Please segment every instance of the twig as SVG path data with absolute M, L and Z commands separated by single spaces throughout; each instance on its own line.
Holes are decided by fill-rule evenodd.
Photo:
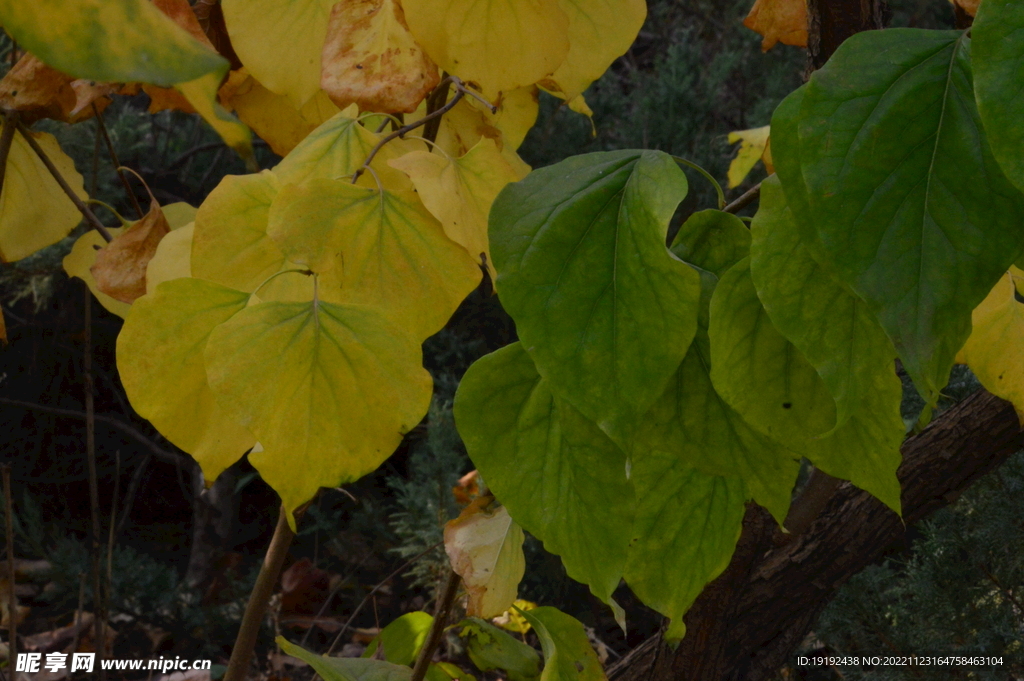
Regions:
M 725 206 L 722 210 L 728 213 L 737 213 L 755 200 L 759 198 L 760 193 L 761 183 L 758 183 L 735 200 Z
M 17 129 L 17 112 L 11 112 L 7 114 L 0 138 L 0 193 L 2 193 L 6 171 L 7 161 L 15 132 Z
M 80 638 L 81 618 L 84 608 L 84 597 L 85 589 L 86 575 L 83 571 L 79 576 L 79 584 L 78 605 L 75 616 L 74 623 L 75 630 L 73 640 L 70 648 L 73 652 L 78 650 L 78 643 Z
M 383 146 L 395 138 L 403 137 L 410 132 L 434 119 L 438 119 L 450 110 L 467 94 L 482 100 L 477 94 L 467 89 L 457 77 L 449 76 L 448 80 L 455 85 L 457 92 L 447 104 L 420 119 L 402 127 L 380 140 L 370 152 L 367 158 L 360 168 L 356 170 L 352 177 L 352 183 L 356 182 L 361 175 L 368 169 L 373 159 Z M 487 103 L 493 114 L 497 108 Z
M 260 628 L 270 599 L 294 535 L 288 523 L 288 511 L 282 506 L 280 510 L 279 519 L 255 584 L 248 601 L 223 681 L 245 681 Z
M 427 115 L 431 114 L 439 108 L 446 102 L 451 82 L 448 72 L 444 72 L 440 83 L 431 94 L 427 102 Z M 426 124 L 424 128 L 423 136 L 431 142 L 435 142 L 440 126 L 441 118 L 432 118 Z
M 16 660 L 17 642 L 17 600 L 15 590 L 15 558 L 13 524 L 13 502 L 11 494 L 10 475 L 10 464 L 4 464 L 0 469 L 2 473 L 5 508 L 5 533 L 7 545 L 8 570 L 9 646 L 9 660 Z
M 83 287 L 84 313 L 83 373 L 85 397 L 86 425 L 86 448 L 89 482 L 91 542 L 90 558 L 92 574 L 94 603 L 94 637 L 100 681 L 105 681 L 106 675 L 102 662 L 104 657 L 105 615 L 99 565 L 100 533 L 98 482 L 96 468 L 94 404 L 92 373 L 91 303 L 92 295 L 88 287 Z
M 442 596 L 438 601 L 433 620 L 425 642 L 418 655 L 409 681 L 423 681 L 433 657 L 434 651 L 440 642 L 444 634 L 449 616 L 457 594 L 461 580 L 460 576 L 449 568 L 449 571 Z
M 115 450 L 115 477 L 113 495 L 110 510 L 110 519 L 107 548 L 106 573 L 106 593 L 110 594 L 112 579 L 112 557 L 114 544 L 115 528 L 117 517 L 117 507 L 119 494 L 120 472 L 120 454 L 119 450 Z
M 94 415 L 94 420 L 105 423 L 129 436 L 147 447 L 156 458 L 166 463 L 174 465 L 180 460 L 179 456 L 173 452 L 161 448 L 135 428 L 115 418 L 104 415 Z M 35 411 L 84 420 L 88 416 L 83 412 L 52 407 L 44 405 L 7 398 L 0 397 L 0 403 Z
M 122 506 L 121 516 L 117 523 L 114 536 L 120 536 L 130 516 L 136 494 L 141 483 L 142 477 L 153 454 L 146 454 L 135 470 L 129 483 L 124 502 Z
M 978 566 L 985 575 L 1003 594 L 1017 609 L 1021 616 L 1024 617 L 1024 604 L 1007 588 L 1006 588 L 996 576 L 992 574 L 984 563 L 979 562 Z
M 128 196 L 138 216 L 138 219 L 142 219 L 145 213 L 139 203 L 136 196 L 129 183 L 124 173 L 121 169 L 121 164 L 111 140 L 102 113 L 94 102 L 92 106 L 98 128 L 104 140 L 115 169 Z
M 225 148 L 224 142 L 220 141 L 212 143 L 207 143 L 196 146 L 184 152 L 168 165 L 168 169 L 173 169 L 191 158 L 195 155 L 210 150 Z
M 382 580 L 367 594 L 352 612 L 340 631 L 339 631 L 325 655 L 329 655 L 333 653 L 343 636 L 349 628 L 357 615 L 369 600 L 388 582 L 410 566 L 416 561 L 443 544 L 443 541 L 439 541 L 405 562 Z
M 18 130 L 29 145 L 47 168 L 50 173 L 64 192 L 93 228 L 109 243 L 113 238 L 111 234 L 90 209 L 75 193 L 43 150 L 23 125 L 18 123 Z M 103 675 L 103 669 L 100 674 Z

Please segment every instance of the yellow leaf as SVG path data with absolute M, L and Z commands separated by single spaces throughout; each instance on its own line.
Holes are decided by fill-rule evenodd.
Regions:
M 213 330 L 205 351 L 207 376 L 221 403 L 255 434 L 265 451 L 250 454 L 249 460 L 280 496 L 290 512 L 311 498 L 320 486 L 334 487 L 354 480 L 376 469 L 398 446 L 404 434 L 417 425 L 428 409 L 433 385 L 429 374 L 422 368 L 420 343 L 371 308 L 313 301 L 308 303 L 268 302 L 250 306 Z
M 258 174 L 225 177 L 203 202 L 196 215 L 191 257 L 192 275 L 242 291 L 251 292 L 271 275 L 280 270 L 286 259 L 276 244 L 266 233 L 267 218 L 271 204 L 279 189 L 279 182 L 271 171 L 263 171 Z
M 217 132 L 227 145 L 234 149 L 251 168 L 256 166 L 251 144 L 251 133 L 248 128 L 232 116 L 218 103 L 216 95 L 221 78 L 221 73 L 209 73 L 195 80 L 177 84 L 176 88 L 207 123 Z
M 768 51 L 778 42 L 799 47 L 807 47 L 807 0 L 757 0 L 742 24 L 763 36 L 762 51 Z
M 100 234 L 94 230 L 89 230 L 77 239 L 69 254 L 63 258 L 62 265 L 69 277 L 77 277 L 86 283 L 93 295 L 106 310 L 122 318 L 126 316 L 132 305 L 112 298 L 98 289 L 90 269 L 95 263 L 97 251 L 107 244 Z M 109 232 L 115 237 L 123 232 L 123 228 L 108 228 Z
M 193 456 L 200 464 L 207 482 L 212 482 L 222 471 L 240 458 L 255 442 L 253 435 L 222 409 L 209 387 L 203 353 L 212 330 L 241 311 L 248 301 L 249 295 L 199 279 L 183 278 L 165 282 L 132 305 L 117 340 L 117 363 L 119 374 L 133 408 L 171 442 Z
M 353 185 L 347 180 L 316 179 L 300 185 L 284 185 L 271 207 L 267 231 L 290 260 L 327 272 L 320 282 L 320 289 L 328 299 L 375 306 L 421 341 L 441 329 L 464 298 L 480 284 L 481 272 L 467 252 L 447 237 L 440 223 L 428 212 L 414 192 L 371 189 Z
M 457 518 L 448 522 L 444 530 L 444 542 L 453 570 L 460 575 L 469 597 L 466 615 L 484 618 L 496 617 L 506 611 L 516 599 L 519 584 L 525 571 L 525 560 L 522 548 L 524 537 L 523 531 L 510 517 L 506 508 L 502 506 L 494 510 L 487 508 L 494 500 L 492 496 L 478 498 L 465 508 Z
M 149 211 L 142 219 L 134 223 L 97 252 L 95 262 L 90 270 L 99 290 L 119 301 L 130 304 L 146 293 L 146 268 L 156 251 L 158 244 L 170 230 L 168 223 L 159 205 L 153 200 Z
M 502 93 L 533 84 L 551 74 L 561 65 L 569 51 L 569 19 L 556 0 L 405 0 L 403 6 L 409 27 L 418 42 L 442 69 L 480 87 L 486 97 L 493 101 Z
M 972 320 L 973 330 L 967 342 L 956 358 L 958 362 L 967 364 L 988 391 L 1011 402 L 1024 424 L 1024 306 L 1017 298 L 1017 288 L 1024 280 L 1024 271 L 1012 266 L 1010 271 L 1003 276 L 982 303 L 973 311 Z
M 334 116 L 311 133 L 274 168 L 274 173 L 283 184 L 300 184 L 311 178 L 343 178 L 351 175 L 363 165 L 370 152 L 382 137 L 366 129 L 346 110 Z M 416 149 L 424 149 L 425 145 L 420 141 L 396 139 L 384 145 L 375 157 L 371 166 L 385 187 L 398 189 L 411 188 L 411 184 L 406 176 L 387 165 L 386 161 Z M 364 173 L 359 182 L 362 186 L 376 187 L 375 179 L 368 173 Z
M 253 129 L 271 148 L 278 155 L 285 156 L 313 130 L 340 111 L 321 89 L 300 109 L 296 109 L 285 96 L 274 94 L 242 70 L 231 73 L 229 80 L 241 78 L 227 94 L 228 83 L 221 87 L 220 95 L 226 106 L 234 109 L 240 120 Z
M 488 215 L 494 199 L 504 186 L 519 179 L 515 170 L 502 158 L 493 140 L 483 137 L 472 150 L 456 159 L 422 151 L 413 152 L 390 162 L 392 166 L 403 171 L 411 178 L 422 201 L 432 215 L 440 221 L 448 237 L 465 248 L 477 263 L 486 266 L 493 282 L 497 276 L 489 254 L 488 237 Z
M 4 183 L 0 197 L 0 261 L 9 262 L 21 259 L 64 238 L 81 221 L 81 215 L 21 135 L 16 132 L 9 152 Z M 84 190 L 82 176 L 75 170 L 74 163 L 60 148 L 55 138 L 48 133 L 30 133 L 77 195 L 83 199 L 87 198 Z
M 770 126 L 765 126 L 760 128 L 730 132 L 727 139 L 730 144 L 740 143 L 736 156 L 730 164 L 727 176 L 729 189 L 734 188 L 740 185 L 763 155 L 767 146 L 770 132 Z
M 176 202 L 162 206 L 162 211 L 169 227 L 172 231 L 187 226 L 195 221 L 197 210 L 194 206 L 185 202 Z
M 570 48 L 564 61 L 550 78 L 563 98 L 571 103 L 605 72 L 614 60 L 626 52 L 635 40 L 646 18 L 646 0 L 559 0 L 559 6 L 569 18 L 568 36 Z
M 538 607 L 536 603 L 522 599 L 516 599 L 512 604 L 514 608 L 506 611 L 501 615 L 491 620 L 494 624 L 506 630 L 523 635 L 530 631 L 531 625 L 521 613 L 521 611 L 527 611 L 535 609 Z
M 152 293 L 159 284 L 169 280 L 191 276 L 190 256 L 194 231 L 194 222 L 183 227 L 172 231 L 161 240 L 153 257 L 147 265 L 145 280 L 147 294 Z
M 321 53 L 327 33 L 328 22 L 335 0 L 224 0 L 221 4 L 232 46 L 251 74 L 270 91 L 287 97 L 295 108 L 302 108 L 320 89 L 321 67 Z
M 338 106 L 343 108 L 355 102 L 363 110 L 394 113 L 398 112 L 413 113 L 424 98 L 440 81 L 437 68 L 409 32 L 402 9 L 396 0 L 346 0 L 334 5 L 323 50 L 321 86 Z
M 214 51 L 190 35 L 147 0 L 0 0 L 0 11 L 5 31 L 23 47 L 49 65 L 71 76 L 99 81 L 128 82 L 145 82 L 167 87 L 176 84 L 194 80 L 208 73 L 224 74 L 228 63 Z
M 530 173 L 530 167 L 515 153 L 514 144 L 505 142 L 505 135 L 498 120 L 464 98 L 443 117 L 436 141 L 438 147 L 452 156 L 463 156 L 484 138 L 489 138 L 494 141 L 504 160 L 515 169 L 518 180 Z M 524 126 L 527 117 L 520 114 L 515 117 L 509 117 L 505 122 L 511 134 L 522 139 L 533 122 Z
M 539 92 L 537 86 L 530 86 L 513 90 L 504 94 L 498 104 L 498 110 L 495 114 L 482 110 L 480 105 L 474 100 L 469 103 L 480 111 L 483 115 L 491 120 L 494 127 L 501 131 L 503 143 L 514 149 L 519 149 L 528 132 L 532 128 L 536 121 L 539 109 Z

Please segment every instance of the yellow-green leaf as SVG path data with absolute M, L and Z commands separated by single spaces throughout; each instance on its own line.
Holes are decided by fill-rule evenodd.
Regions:
M 169 280 L 191 276 L 191 251 L 194 232 L 194 222 L 183 227 L 172 231 L 161 240 L 154 255 L 147 265 L 145 280 L 147 294 L 152 293 L 159 284 Z
M 426 208 L 441 222 L 448 237 L 465 248 L 477 262 L 486 266 L 493 282 L 497 276 L 490 257 L 488 239 L 488 217 L 491 205 L 504 186 L 519 179 L 517 173 L 502 157 L 493 140 L 482 137 L 475 147 L 459 159 L 421 151 L 414 152 L 389 162 L 392 166 L 408 174 Z
M 21 259 L 64 238 L 81 221 L 81 215 L 22 136 L 17 131 L 13 137 L 7 161 L 6 173 L 0 199 L 0 261 L 9 262 Z M 86 198 L 82 177 L 75 169 L 73 160 L 62 151 L 54 137 L 46 133 L 30 133 L 50 159 L 75 193 L 82 199 Z
M 197 79 L 179 84 L 176 87 L 203 119 L 218 133 L 225 143 L 237 152 L 251 169 L 255 169 L 255 158 L 252 150 L 251 131 L 223 108 L 217 100 L 217 92 L 223 73 L 219 71 L 204 75 Z
M 644 22 L 647 13 L 646 0 L 559 0 L 559 6 L 569 18 L 568 36 L 570 48 L 564 61 L 549 79 L 565 100 L 571 102 L 604 73 L 614 60 L 626 52 L 634 41 Z
M 525 558 L 523 552 L 524 532 L 512 518 L 504 506 L 494 509 L 488 507 L 495 500 L 490 496 L 478 498 L 463 510 L 459 516 L 446 524 L 444 531 L 445 548 L 454 571 L 459 574 L 469 597 L 466 615 L 484 618 L 496 617 L 506 611 L 517 598 L 519 584 L 525 572 Z
M 729 189 L 734 188 L 740 185 L 764 154 L 769 138 L 770 126 L 764 126 L 760 128 L 730 132 L 727 139 L 730 144 L 740 143 L 736 155 L 731 162 L 727 174 Z
M 478 85 L 489 99 L 495 99 L 500 93 L 533 84 L 552 73 L 561 65 L 569 51 L 569 19 L 556 0 L 518 0 L 512 3 L 505 0 L 404 0 L 403 5 L 410 30 L 436 64 L 446 71 Z
M 250 306 L 213 330 L 205 351 L 207 375 L 220 403 L 258 438 L 265 451 L 250 454 L 249 460 L 281 497 L 285 508 L 292 511 L 312 497 L 320 486 L 334 487 L 354 480 L 374 470 L 395 450 L 404 435 L 425 416 L 431 398 L 432 380 L 421 364 L 420 339 L 415 339 L 371 308 L 314 301 L 307 303 L 266 302 Z
M 440 81 L 437 67 L 415 41 L 407 28 L 401 5 L 395 0 L 357 0 L 337 3 L 332 10 L 324 46 L 321 85 L 340 108 L 356 102 L 363 111 L 413 113 L 424 98 Z
M 279 189 L 279 183 L 275 175 L 268 170 L 258 174 L 238 176 L 226 175 L 201 205 L 196 216 L 191 258 L 192 272 L 194 276 L 250 293 L 270 276 L 280 270 L 285 261 L 284 255 L 273 240 L 266 235 L 267 218 L 271 204 Z
M 334 0 L 223 0 L 221 5 L 232 46 L 251 74 L 271 92 L 287 96 L 295 108 L 300 108 L 320 90 L 321 66 L 321 54 L 326 36 L 329 19 Z
M 228 65 L 226 60 L 191 36 L 147 0 L 0 0 L 0 13 L 5 31 L 23 48 L 34 54 L 47 64 L 69 75 L 98 81 L 143 82 L 166 86 L 188 82 L 210 73 L 223 74 Z
M 1024 279 L 1024 271 L 1012 266 L 972 314 L 972 334 L 956 359 L 968 365 L 986 389 L 996 395 L 1011 402 L 1024 424 L 1024 305 L 1018 300 L 1017 288 Z
M 203 350 L 213 329 L 242 310 L 248 302 L 248 294 L 197 279 L 183 278 L 163 283 L 153 292 L 137 300 L 131 307 L 117 341 L 117 362 L 119 374 L 133 408 L 156 427 L 164 437 L 194 457 L 201 464 L 206 480 L 211 481 L 255 444 L 255 437 L 222 409 L 208 385 Z
M 86 283 L 93 295 L 105 309 L 121 318 L 125 318 L 131 308 L 131 304 L 117 300 L 99 290 L 90 269 L 95 263 L 97 251 L 106 244 L 102 236 L 94 230 L 90 230 L 79 237 L 74 244 L 70 253 L 63 258 L 62 265 L 69 277 L 77 277 Z M 116 236 L 122 233 L 123 228 L 107 228 L 111 235 Z
M 479 284 L 482 273 L 465 250 L 445 236 L 442 226 L 426 209 L 414 192 L 370 189 L 353 185 L 347 180 L 312 179 L 302 185 L 285 185 L 274 201 L 270 211 L 267 233 L 276 240 L 289 259 L 318 271 L 331 270 L 320 285 L 328 299 L 377 306 L 421 341 L 441 329 L 463 299 Z

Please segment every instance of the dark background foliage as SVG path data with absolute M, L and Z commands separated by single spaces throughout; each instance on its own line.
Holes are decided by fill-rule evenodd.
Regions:
M 277 498 L 244 460 L 226 474 L 229 522 L 223 535 L 199 547 L 193 536 L 197 506 L 195 465 L 133 413 L 117 377 L 113 347 L 121 322 L 94 302 L 91 311 L 96 410 L 97 458 L 104 532 L 114 523 L 109 609 L 117 632 L 115 657 L 178 655 L 226 660 L 244 602 L 277 515 Z M 444 562 L 440 541 L 442 523 L 459 512 L 451 488 L 472 467 L 454 428 L 450 404 L 462 373 L 477 358 L 516 339 L 514 327 L 485 282 L 442 331 L 424 344 L 425 362 L 436 382 L 430 414 L 380 470 L 342 491 L 327 490 L 309 507 L 288 562 L 314 565 L 297 597 L 283 603 L 275 623 L 294 641 L 306 634 L 287 614 L 314 614 L 325 602 L 324 615 L 344 621 L 374 585 L 407 563 L 354 619 L 355 627 L 373 627 L 430 604 Z M 759 36 L 740 26 L 752 0 L 650 0 L 649 18 L 634 46 L 586 93 L 595 124 L 544 95 L 539 119 L 520 152 L 536 168 L 575 154 L 625 148 L 655 148 L 690 159 L 723 180 L 733 151 L 727 132 L 766 125 L 776 104 L 804 80 L 804 50 L 779 45 L 764 55 Z M 12 465 L 18 557 L 48 560 L 49 568 L 31 576 L 23 601 L 33 609 L 20 632 L 28 636 L 67 624 L 78 603 L 81 578 L 88 570 L 89 505 L 83 419 L 84 286 L 64 275 L 60 261 L 84 227 L 59 244 L 0 270 L 0 295 L 11 344 L 0 352 L 0 398 L 38 405 L 31 409 L 0 403 L 0 460 Z M 859 575 L 837 598 L 801 651 L 863 655 L 937 652 L 1005 655 L 1007 675 L 1024 673 L 1024 553 L 1024 461 L 1019 456 L 915 532 L 903 551 Z M 182 200 L 197 206 L 225 174 L 245 172 L 241 163 L 197 117 L 174 112 L 146 114 L 147 97 L 120 98 L 104 114 L 122 164 L 138 171 L 161 204 Z M 605 607 L 565 574 L 559 561 L 532 538 L 526 543 L 528 566 L 521 597 L 559 607 L 582 620 L 616 657 L 658 630 L 660 619 L 621 588 L 615 596 L 629 613 L 629 634 L 624 636 Z M 72 126 L 50 123 L 37 126 L 55 134 L 84 177 L 91 194 L 131 219 L 135 215 L 106 153 L 98 153 L 95 123 Z M 892 1 L 894 26 L 951 27 L 952 11 L 945 0 Z M 779 678 L 918 679 L 914 670 L 806 669 L 790 665 Z M 714 205 L 714 190 L 701 176 L 688 171 L 692 189 L 679 214 Z M 334 633 L 314 627 L 305 645 L 321 652 L 330 645 Z M 951 393 L 962 397 L 977 385 L 964 373 Z M 265 145 L 257 144 L 260 166 L 271 167 L 277 160 Z M 272 648 L 273 629 L 264 628 L 260 661 Z M 962 678 L 957 671 L 931 670 L 926 678 Z M 207 553 L 199 584 L 194 563 L 197 551 Z M 733 198 L 765 174 L 759 165 Z M 84 604 L 92 610 L 91 581 L 84 580 Z M 139 202 L 149 201 L 141 184 L 132 180 Z M 907 418 L 913 420 L 914 400 L 907 396 Z M 450 641 L 449 654 L 458 659 L 457 641 Z M 4 38 L 0 55 L 12 47 Z

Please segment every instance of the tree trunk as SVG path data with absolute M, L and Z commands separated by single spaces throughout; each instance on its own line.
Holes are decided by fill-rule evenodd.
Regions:
M 209 489 L 205 489 L 204 477 L 198 464 L 191 462 L 191 472 L 193 491 L 193 518 L 191 547 L 185 582 L 191 590 L 205 591 L 216 576 L 218 567 L 228 547 L 232 545 L 232 537 L 237 517 L 238 500 L 234 488 L 238 480 L 237 466 L 230 467 L 221 473 Z
M 903 462 L 898 471 L 902 489 L 903 520 L 873 497 L 844 482 L 809 529 L 801 536 L 783 535 L 764 509 L 751 505 L 745 517 L 742 535 L 729 567 L 706 588 L 686 616 L 687 634 L 675 652 L 655 637 L 640 645 L 608 671 L 611 681 L 760 681 L 770 679 L 794 652 L 836 590 L 852 576 L 896 548 L 902 548 L 906 527 L 951 503 L 979 477 L 991 471 L 1024 445 L 1024 434 L 1012 405 L 982 390 L 941 415 L 920 434 L 907 439 L 902 448 Z
M 808 63 L 810 72 L 820 68 L 831 56 L 843 41 L 858 32 L 885 28 L 890 16 L 886 0 L 808 0 Z

